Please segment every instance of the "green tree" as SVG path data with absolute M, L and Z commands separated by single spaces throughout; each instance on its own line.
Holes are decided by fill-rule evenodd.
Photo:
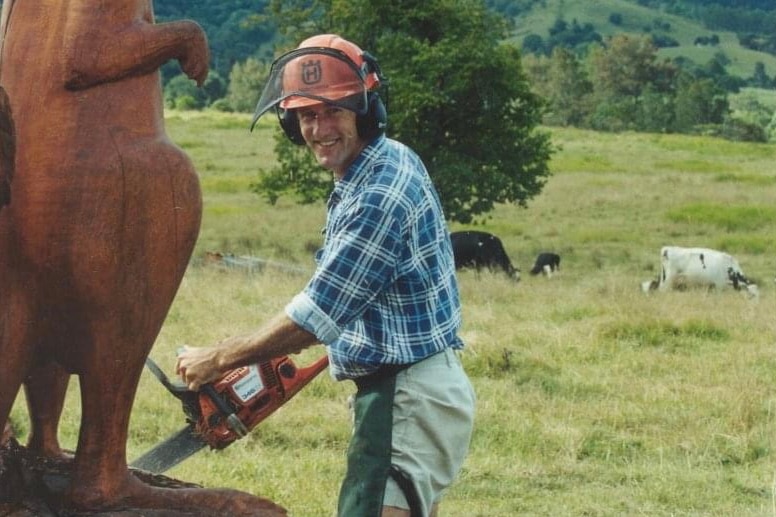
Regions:
M 563 47 L 556 47 L 552 52 L 548 74 L 548 83 L 545 91 L 549 101 L 549 112 L 545 119 L 548 124 L 565 126 L 569 125 L 576 126 L 580 125 L 586 117 L 589 111 L 592 86 L 575 53 Z
M 635 37 L 624 34 L 619 34 L 610 38 L 605 44 L 594 48 L 589 55 L 591 70 L 591 79 L 597 92 L 606 97 L 617 97 L 621 96 L 634 97 L 639 95 L 644 87 L 659 76 L 656 64 L 657 50 L 650 37 Z
M 675 108 L 673 95 L 665 92 L 657 91 L 652 85 L 648 85 L 642 93 L 640 100 L 639 129 L 643 131 L 663 133 L 672 132 L 674 128 Z
M 755 63 L 755 67 L 753 75 L 749 80 L 749 84 L 754 87 L 762 88 L 766 89 L 770 88 L 774 85 L 774 81 L 767 75 L 764 63 L 760 61 Z
M 657 49 L 650 37 L 635 37 L 623 34 L 612 36 L 604 45 L 593 48 L 587 55 L 587 62 L 590 72 L 590 79 L 593 84 L 595 108 L 590 118 L 590 124 L 592 128 L 601 130 L 650 129 L 668 130 L 663 126 L 670 121 L 667 110 L 671 103 L 673 82 L 676 72 L 675 67 L 666 61 L 657 62 Z M 659 107 L 661 113 L 651 113 L 646 110 Z
M 710 79 L 696 79 L 688 74 L 682 74 L 679 79 L 676 97 L 676 127 L 679 132 L 693 132 L 698 126 L 722 124 L 729 107 L 725 92 Z
M 549 174 L 548 162 L 553 149 L 548 134 L 538 129 L 544 108 L 541 98 L 531 91 L 522 67 L 519 52 L 514 46 L 501 44 L 509 29 L 502 18 L 487 10 L 483 2 L 475 0 L 351 0 L 289 1 L 273 0 L 276 17 L 284 22 L 280 29 L 285 35 L 293 30 L 297 40 L 315 32 L 336 32 L 357 43 L 377 56 L 390 82 L 388 135 L 411 145 L 423 159 L 438 189 L 448 219 L 467 223 L 492 210 L 497 203 L 514 203 L 523 206 L 540 192 Z M 299 161 L 283 149 L 290 145 L 281 139 L 276 150 L 280 163 L 279 169 L 265 172 L 255 189 L 269 197 L 292 188 L 301 179 L 316 178 L 331 185 L 331 176 L 302 172 Z
M 532 33 L 524 37 L 522 44 L 522 50 L 527 53 L 539 54 L 543 54 L 546 50 L 543 38 L 539 35 Z
M 270 65 L 255 58 L 249 58 L 242 62 L 238 62 L 233 66 L 229 76 L 229 84 L 227 91 L 226 100 L 228 104 L 234 111 L 245 112 L 252 112 L 254 109 L 259 98 L 264 84 L 268 77 Z

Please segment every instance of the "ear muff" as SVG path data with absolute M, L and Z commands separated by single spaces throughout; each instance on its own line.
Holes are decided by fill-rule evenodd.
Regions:
M 387 125 L 387 111 L 385 105 L 377 92 L 368 92 L 368 108 L 366 114 L 357 116 L 357 129 L 359 137 L 365 140 L 370 141 L 379 135 L 384 133 Z
M 387 125 L 387 111 L 385 105 L 377 92 L 368 92 L 368 107 L 367 112 L 363 115 L 357 115 L 356 124 L 358 136 L 363 139 L 369 141 L 384 133 Z M 285 110 L 279 107 L 277 111 L 279 122 L 281 127 L 291 142 L 297 145 L 305 145 L 298 119 L 294 110 Z
M 280 125 L 289 140 L 296 145 L 306 145 L 302 135 L 298 119 L 294 110 L 288 110 L 277 107 L 277 113 Z

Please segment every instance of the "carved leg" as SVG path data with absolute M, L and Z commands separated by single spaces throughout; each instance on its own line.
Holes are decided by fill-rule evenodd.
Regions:
M 0 278 L 7 279 L 3 292 L 0 292 L 0 358 L 0 423 L 0 428 L 2 432 L 1 444 L 6 442 L 12 434 L 8 419 L 14 402 L 22 383 L 31 355 L 31 347 L 27 342 L 28 336 L 23 322 L 27 321 L 26 299 L 22 296 L 17 295 L 18 291 L 13 288 L 16 284 L 0 263 Z
M 58 426 L 63 407 L 70 375 L 61 367 L 54 362 L 37 368 L 25 380 L 24 385 L 31 423 L 31 431 L 27 445 L 29 449 L 41 455 L 63 459 L 72 457 L 61 450 L 58 438 Z
M 82 366 L 80 381 L 82 412 L 79 438 L 71 484 L 70 495 L 76 507 L 87 509 L 108 507 L 120 501 L 136 480 L 128 473 L 125 450 L 130 415 L 137 386 L 145 358 L 153 340 L 140 331 L 135 337 L 129 332 L 117 328 L 118 322 L 109 320 L 90 324 L 95 335 L 93 344 L 88 348 L 95 350 Z

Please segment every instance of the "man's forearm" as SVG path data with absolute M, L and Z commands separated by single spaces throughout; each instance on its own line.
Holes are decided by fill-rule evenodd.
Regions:
M 217 344 L 218 354 L 218 366 L 220 370 L 225 371 L 249 364 L 265 361 L 280 356 L 296 353 L 318 342 L 316 336 L 300 327 L 283 312 L 281 312 L 255 332 L 249 334 L 227 338 Z

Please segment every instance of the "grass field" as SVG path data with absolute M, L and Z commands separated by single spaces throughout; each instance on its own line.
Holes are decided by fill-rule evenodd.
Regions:
M 476 430 L 465 469 L 441 507 L 444 517 L 585 516 L 776 517 L 776 268 L 775 147 L 688 136 L 636 134 L 602 134 L 569 129 L 550 129 L 558 151 L 551 162 L 552 175 L 543 193 L 524 209 L 501 205 L 480 228 L 498 234 L 524 278 L 516 285 L 498 275 L 459 273 L 464 314 L 465 363 L 479 396 Z M 167 131 L 195 160 L 204 190 L 205 214 L 196 253 L 151 356 L 170 373 L 180 344 L 204 345 L 252 329 L 278 310 L 305 284 L 306 276 L 271 268 L 254 273 L 203 266 L 199 260 L 206 250 L 255 256 L 311 270 L 311 251 L 319 244 L 324 206 L 300 206 L 284 199 L 274 208 L 247 190 L 260 168 L 273 165 L 271 119 L 249 134 L 246 116 L 169 113 Z M 222 451 L 203 451 L 168 472 L 170 476 L 204 485 L 235 488 L 273 499 L 297 517 L 327 517 L 333 515 L 350 429 L 346 401 L 353 385 L 333 382 L 326 373 L 248 436 Z M 639 283 L 657 275 L 660 245 L 712 246 L 735 254 L 747 275 L 760 281 L 761 298 L 756 303 L 735 292 L 640 293 Z M 137 394 L 127 448 L 131 460 L 178 429 L 185 423 L 178 402 L 146 371 Z M 547 249 L 562 254 L 561 274 L 549 279 L 527 275 L 536 254 Z M 75 447 L 79 412 L 74 378 L 61 429 L 63 446 Z M 23 438 L 28 429 L 21 395 L 11 415 Z M 319 346 L 295 358 L 303 364 L 323 353 Z

